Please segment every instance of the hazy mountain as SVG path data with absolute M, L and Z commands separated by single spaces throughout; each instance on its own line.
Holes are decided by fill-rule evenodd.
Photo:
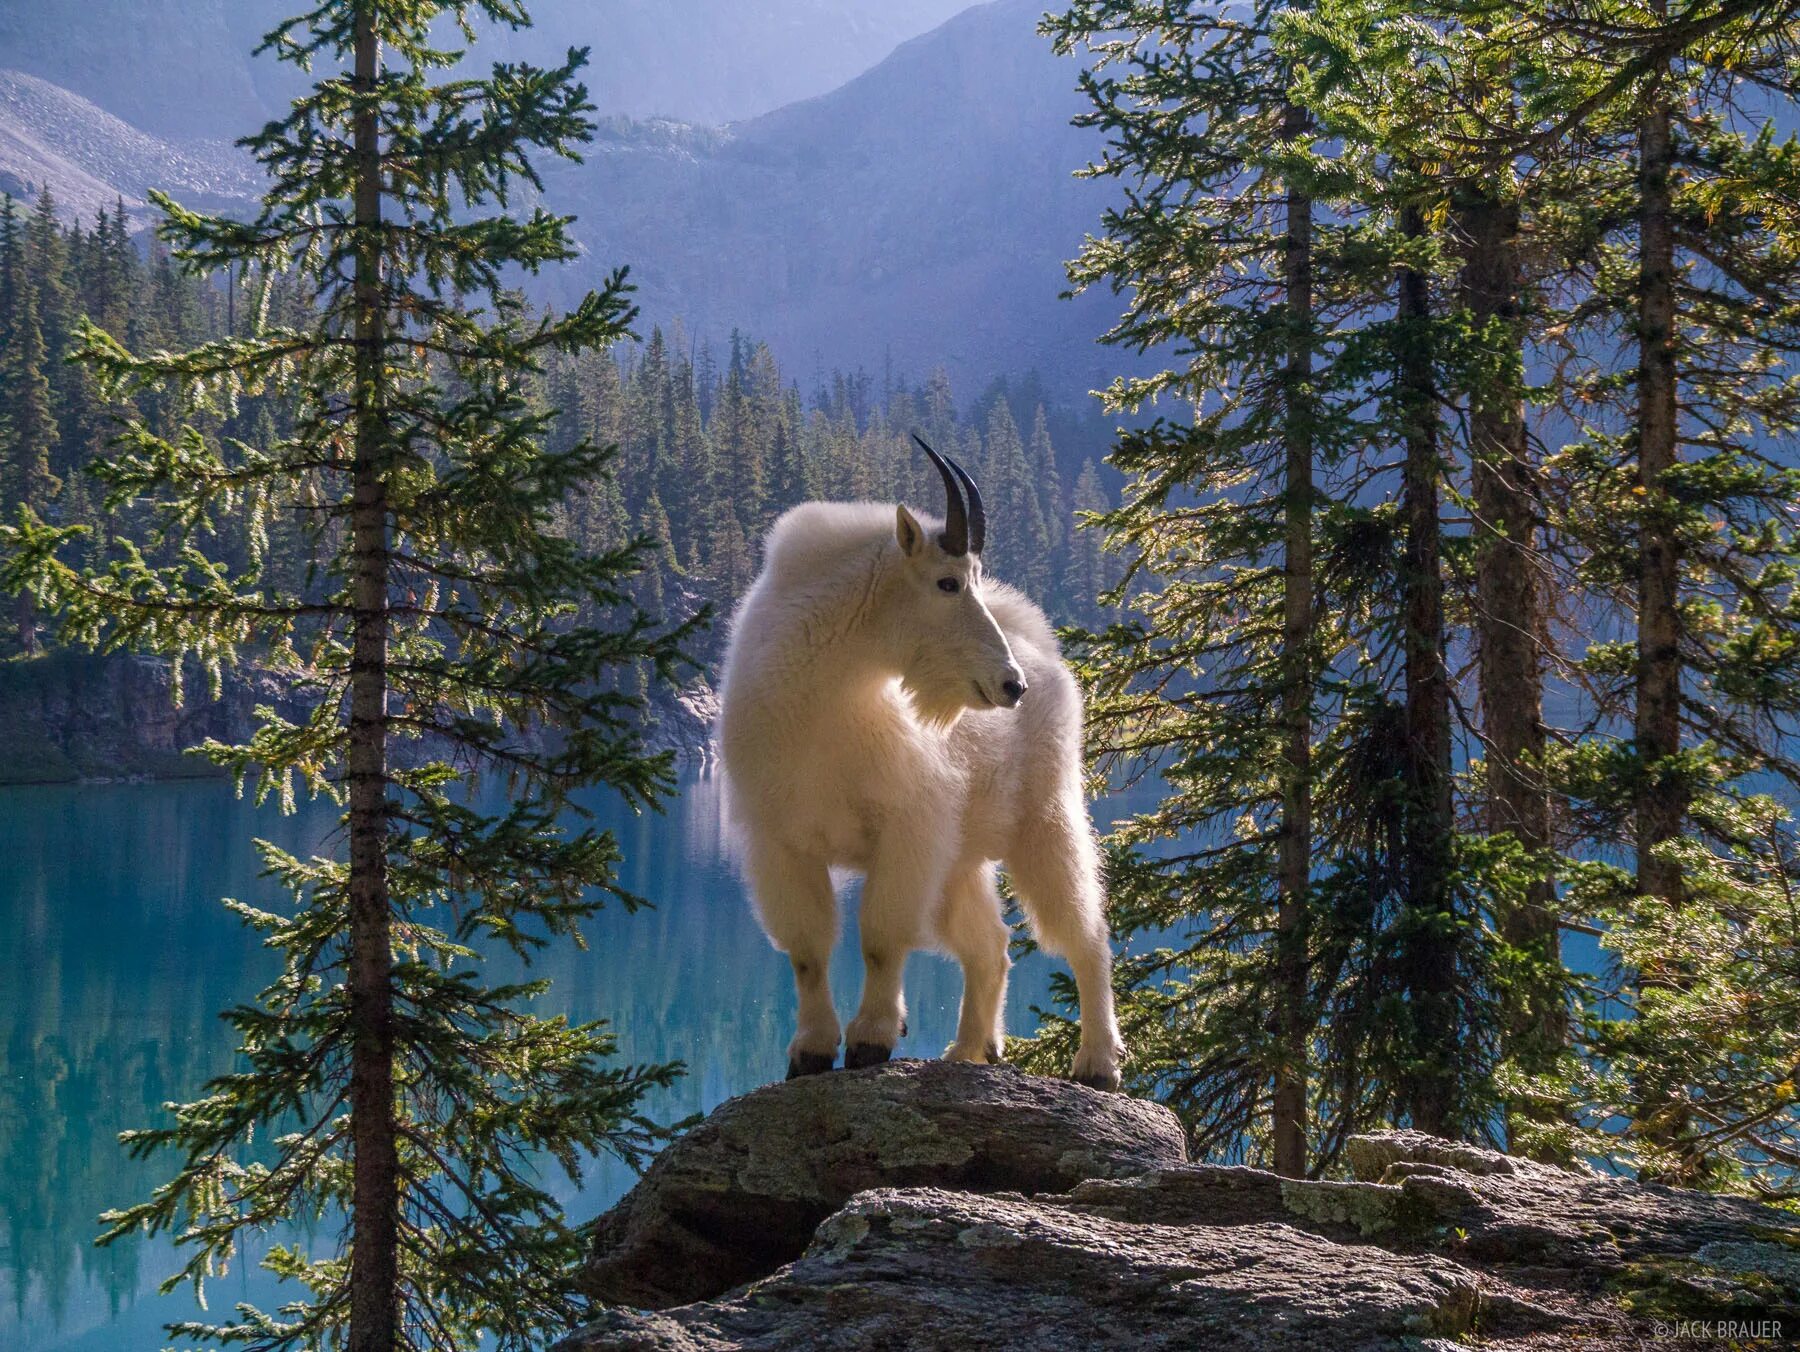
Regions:
M 1108 190 L 1071 174 L 1098 149 L 1092 134 L 1067 125 L 1081 104 L 1072 63 L 1058 61 L 1034 31 L 1042 0 L 998 0 L 959 15 L 833 93 L 718 132 L 638 125 L 608 129 L 584 166 L 557 170 L 547 183 L 553 205 L 579 214 L 577 233 L 597 264 L 630 263 L 647 318 L 681 314 L 693 330 L 714 336 L 736 326 L 767 340 L 789 365 L 855 365 L 918 374 L 941 361 L 964 387 L 998 373 L 1038 370 L 1057 388 L 1073 392 L 1101 382 L 1121 357 L 1093 346 L 1114 308 L 1111 296 L 1063 301 L 1064 261 L 1096 225 Z
M 48 183 L 65 208 L 90 221 L 97 208 L 111 209 L 116 197 L 136 209 L 151 187 L 170 191 L 192 206 L 226 207 L 257 194 L 263 178 L 244 154 L 224 140 L 174 142 L 146 133 L 59 86 L 16 71 L 0 70 L 0 189 L 18 196 L 33 195 L 37 186 Z
M 690 332 L 720 340 L 735 327 L 769 342 L 790 370 L 861 366 L 917 377 L 942 363 L 967 393 L 992 376 L 1038 370 L 1052 389 L 1069 396 L 1103 382 L 1122 358 L 1093 344 L 1115 308 L 1111 296 L 1062 301 L 1063 263 L 1097 221 L 1108 191 L 1071 175 L 1097 148 L 1091 134 L 1067 125 L 1081 104 L 1072 63 L 1058 61 L 1034 31 L 1042 0 L 999 0 L 960 13 L 831 93 L 720 129 L 653 120 L 608 119 L 580 166 L 546 166 L 550 206 L 579 216 L 576 232 L 590 261 L 548 275 L 539 290 L 564 303 L 614 265 L 630 265 L 647 325 L 682 317 Z M 232 174 L 228 146 L 157 138 L 128 126 L 82 99 L 30 77 L 0 77 L 0 186 L 45 177 L 85 214 L 116 191 L 134 199 L 150 184 L 208 203 L 251 185 Z
M 535 28 L 516 33 L 504 28 L 487 33 L 476 52 L 480 59 L 557 60 L 570 45 L 591 47 L 589 85 L 602 112 L 713 123 L 745 118 L 836 87 L 891 52 L 897 43 L 932 27 L 968 5 L 969 0 L 534 0 Z M 154 135 L 236 138 L 282 108 L 305 77 L 286 65 L 249 55 L 262 35 L 282 18 L 306 8 L 293 0 L 0 0 L 0 65 L 52 81 Z

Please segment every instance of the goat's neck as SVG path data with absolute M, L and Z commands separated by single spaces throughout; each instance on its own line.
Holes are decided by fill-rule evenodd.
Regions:
M 837 641 L 821 649 L 818 656 L 820 680 L 815 683 L 816 694 L 825 704 L 849 707 L 867 703 L 901 678 L 903 667 L 891 641 L 859 625 L 841 636 Z

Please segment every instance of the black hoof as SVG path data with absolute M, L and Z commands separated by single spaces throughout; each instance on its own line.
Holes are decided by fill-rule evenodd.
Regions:
M 792 1080 L 800 1077 L 825 1073 L 834 1069 L 836 1058 L 835 1053 L 816 1053 L 803 1051 L 790 1056 L 786 1079 Z
M 988 1063 L 992 1065 L 1007 1065 L 1002 1056 L 1002 1048 L 997 1044 L 990 1043 L 985 1050 L 985 1055 Z
M 868 1043 L 854 1043 L 846 1049 L 844 1065 L 848 1071 L 886 1063 L 892 1055 L 892 1048 Z
M 1119 1092 L 1122 1086 L 1122 1079 L 1117 1073 L 1109 1075 L 1079 1076 L 1072 1076 L 1074 1082 L 1104 1092 Z

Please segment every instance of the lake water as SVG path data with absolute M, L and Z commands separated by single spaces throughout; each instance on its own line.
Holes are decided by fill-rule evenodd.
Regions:
M 100 1211 L 139 1200 L 172 1170 L 175 1158 L 130 1162 L 115 1140 L 120 1130 L 163 1123 L 162 1103 L 196 1097 L 207 1079 L 231 1067 L 233 1039 L 217 1012 L 253 996 L 274 972 L 273 959 L 218 901 L 222 895 L 280 905 L 281 897 L 259 878 L 255 835 L 302 853 L 328 849 L 337 810 L 313 804 L 288 817 L 236 800 L 227 784 L 195 782 L 0 790 L 0 1350 L 21 1352 L 138 1352 L 166 1345 L 162 1325 L 195 1313 L 187 1288 L 163 1298 L 155 1287 L 175 1267 L 168 1244 L 137 1239 L 102 1250 L 92 1244 Z M 653 911 L 603 913 L 588 925 L 589 950 L 557 946 L 536 967 L 554 982 L 545 1009 L 612 1022 L 628 1062 L 685 1061 L 689 1074 L 646 1106 L 653 1119 L 672 1121 L 782 1076 L 794 1009 L 788 966 L 758 930 L 725 852 L 718 780 L 691 769 L 665 814 L 638 817 L 598 801 L 594 810 L 622 842 L 624 885 L 656 903 Z M 951 961 L 919 953 L 907 968 L 910 1032 L 896 1054 L 935 1057 L 953 1037 L 961 974 Z M 564 1199 L 575 1220 L 598 1214 L 631 1185 L 629 1169 L 604 1160 Z M 1029 1030 L 1032 1004 L 1045 1004 L 1051 961 L 1036 954 L 1016 964 L 1007 1007 L 1010 1029 Z M 275 1283 L 241 1266 L 209 1285 L 209 1305 L 219 1314 L 241 1299 L 271 1306 Z M 833 987 L 846 1020 L 861 986 L 852 921 L 833 961 Z M 1103 825 L 1140 805 L 1117 797 L 1095 814 Z

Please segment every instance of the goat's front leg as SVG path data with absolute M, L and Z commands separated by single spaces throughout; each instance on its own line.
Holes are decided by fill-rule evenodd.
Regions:
M 753 847 L 747 862 L 759 916 L 774 945 L 789 956 L 797 992 L 797 1031 L 788 1048 L 788 1079 L 831 1070 L 835 1066 L 839 1041 L 839 1025 L 829 985 L 829 959 L 837 937 L 837 904 L 825 863 L 780 847 Z
M 909 833 L 884 841 L 865 880 L 858 924 L 866 976 L 859 1010 L 846 1029 L 846 1070 L 888 1061 L 899 1038 L 906 1033 L 903 981 L 906 958 L 922 944 L 931 902 L 940 894 L 947 869 L 936 857 L 939 852 L 923 833 L 915 837 Z
M 963 989 L 956 1039 L 944 1053 L 945 1060 L 995 1063 L 1001 1060 L 1003 1045 L 1002 1022 L 1009 965 L 1008 948 L 1010 937 L 991 867 L 984 864 L 951 877 L 937 924 L 939 945 L 959 960 L 963 971 Z

